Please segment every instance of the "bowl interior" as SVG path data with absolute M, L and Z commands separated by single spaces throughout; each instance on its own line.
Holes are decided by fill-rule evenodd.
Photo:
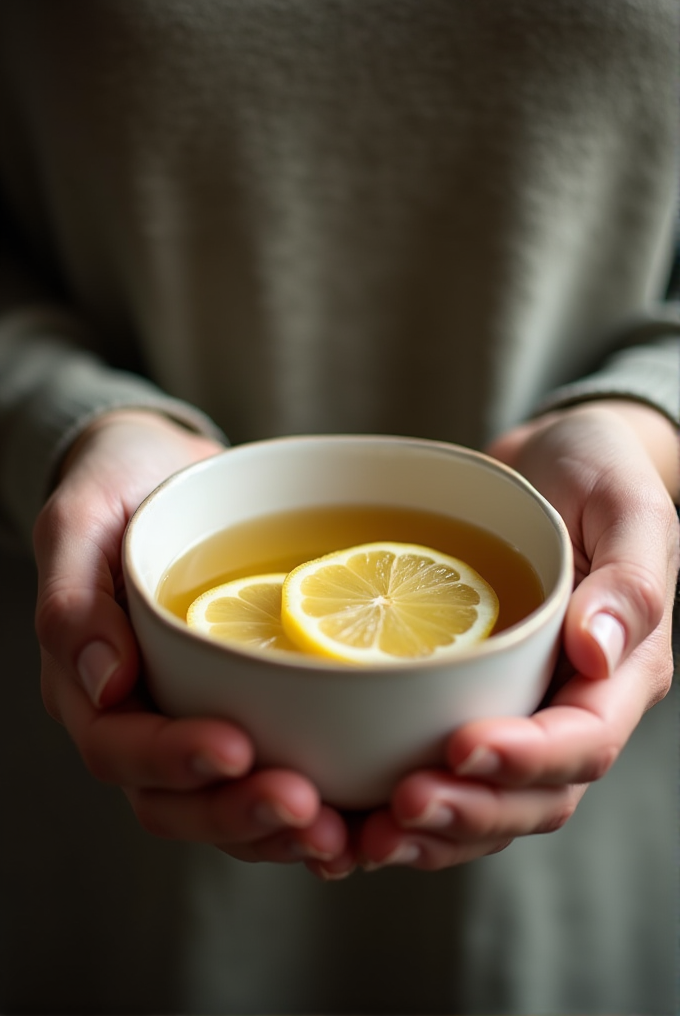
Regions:
M 373 505 L 387 504 L 448 514 L 495 532 L 518 549 L 534 565 L 548 599 L 564 575 L 568 563 L 566 530 L 556 511 L 518 475 L 490 459 L 452 445 L 410 439 L 359 437 L 282 438 L 239 446 L 177 474 L 150 495 L 131 520 L 123 550 L 128 574 L 146 598 L 154 600 L 158 585 L 168 566 L 182 553 L 211 534 L 248 519 L 303 507 L 346 504 Z

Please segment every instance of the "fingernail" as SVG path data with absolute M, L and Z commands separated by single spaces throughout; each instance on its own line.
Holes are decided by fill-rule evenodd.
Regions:
M 258 803 L 253 812 L 255 819 L 265 826 L 272 828 L 279 828 L 282 826 L 301 826 L 300 819 L 279 804 L 271 801 L 264 800 Z
M 592 616 L 588 623 L 588 630 L 599 646 L 603 653 L 607 662 L 609 675 L 615 670 L 622 656 L 625 647 L 626 635 L 623 625 L 611 614 L 605 612 L 601 612 Z
M 405 843 L 399 845 L 394 851 L 386 856 L 383 860 L 378 862 L 370 861 L 363 863 L 363 869 L 367 872 L 375 871 L 386 866 L 404 865 L 408 865 L 413 863 L 419 859 L 421 855 L 421 848 L 417 845 L 413 843 Z
M 401 821 L 402 826 L 414 827 L 433 830 L 446 828 L 452 825 L 455 817 L 452 809 L 448 806 L 439 802 L 435 802 L 429 806 L 418 816 L 408 821 Z
M 233 778 L 242 774 L 242 768 L 230 765 L 226 760 L 218 759 L 206 755 L 200 754 L 193 757 L 190 764 L 194 774 L 200 777 L 211 779 L 224 778 Z
M 331 861 L 336 853 L 329 851 L 324 851 L 311 845 L 301 842 L 297 840 L 293 840 L 290 845 L 290 852 L 293 857 L 301 859 L 325 861 Z
M 82 650 L 77 661 L 77 670 L 84 688 L 95 706 L 99 707 L 103 692 L 109 680 L 120 664 L 120 658 L 115 650 L 107 643 L 103 641 L 93 641 Z
M 346 879 L 353 872 L 354 868 L 346 869 L 336 872 L 330 870 L 322 865 L 317 866 L 317 874 L 325 881 L 338 881 Z
M 501 768 L 502 762 L 500 755 L 494 750 L 483 746 L 477 746 L 462 763 L 458 765 L 455 771 L 457 775 L 465 775 L 482 776 L 491 775 L 498 772 Z

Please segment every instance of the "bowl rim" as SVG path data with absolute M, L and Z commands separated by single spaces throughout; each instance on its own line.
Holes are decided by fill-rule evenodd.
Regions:
M 447 441 L 389 434 L 320 433 L 316 434 L 290 435 L 247 441 L 225 447 L 222 451 L 175 471 L 154 488 L 142 501 L 128 519 L 121 545 L 121 560 L 124 579 L 129 598 L 130 588 L 155 621 L 185 641 L 198 642 L 213 655 L 266 663 L 285 670 L 307 671 L 328 676 L 341 675 L 345 680 L 354 674 L 365 680 L 372 675 L 383 677 L 387 674 L 402 673 L 410 668 L 441 670 L 455 664 L 496 656 L 527 640 L 554 620 L 556 614 L 564 615 L 573 586 L 573 550 L 566 524 L 557 509 L 523 476 L 511 467 L 483 452 Z M 131 553 L 131 545 L 140 519 L 150 504 L 172 487 L 191 481 L 192 477 L 214 467 L 215 460 L 256 447 L 275 447 L 292 443 L 337 444 L 350 442 L 419 447 L 474 461 L 497 473 L 525 491 L 540 507 L 555 531 L 562 550 L 558 576 L 553 588 L 540 605 L 527 617 L 478 644 L 445 659 L 418 659 L 363 665 L 275 650 L 262 651 L 220 642 L 202 633 L 191 630 L 186 623 L 160 604 L 154 595 L 149 593 Z

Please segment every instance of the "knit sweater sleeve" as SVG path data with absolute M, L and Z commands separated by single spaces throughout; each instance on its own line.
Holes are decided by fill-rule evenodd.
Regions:
M 34 522 L 50 491 L 58 463 L 71 442 L 96 415 L 117 408 L 146 408 L 169 415 L 190 429 L 226 443 L 225 435 L 205 414 L 182 400 L 172 398 L 142 376 L 110 368 L 96 353 L 95 338 L 78 316 L 42 295 L 40 284 L 8 257 L 6 250 L 0 259 L 0 541 L 5 546 L 29 547 Z
M 595 399 L 623 397 L 647 404 L 657 409 L 677 424 L 680 419 L 680 302 L 670 301 L 649 308 L 645 313 L 630 321 L 617 338 L 617 351 L 605 360 L 599 369 L 583 378 L 564 384 L 549 394 L 537 407 L 536 414 Z

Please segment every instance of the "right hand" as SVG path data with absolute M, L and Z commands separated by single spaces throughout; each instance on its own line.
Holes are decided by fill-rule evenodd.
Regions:
M 323 877 L 326 863 L 335 878 L 352 868 L 345 823 L 338 813 L 322 804 L 315 786 L 300 774 L 283 769 L 255 770 L 253 746 L 247 734 L 229 722 L 216 719 L 170 719 L 153 710 L 138 687 L 139 656 L 134 635 L 122 604 L 121 543 L 128 519 L 147 494 L 174 471 L 223 450 L 216 442 L 188 431 L 168 418 L 151 412 L 117 410 L 100 416 L 78 439 L 64 461 L 57 486 L 39 516 L 33 534 L 38 573 L 36 628 L 41 649 L 43 699 L 50 715 L 65 726 L 93 776 L 123 788 L 142 827 L 157 836 L 210 843 L 242 861 L 303 862 Z

